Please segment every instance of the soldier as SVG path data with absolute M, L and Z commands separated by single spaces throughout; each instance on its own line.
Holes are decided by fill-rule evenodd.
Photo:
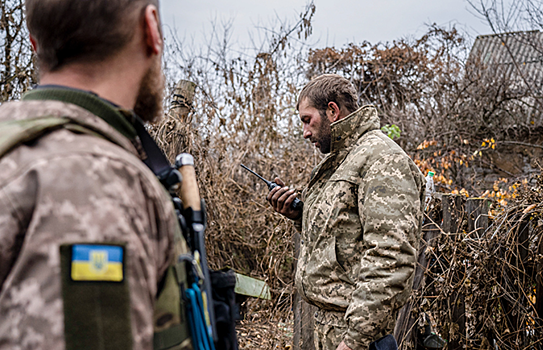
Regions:
M 172 268 L 176 255 L 187 251 L 170 197 L 155 175 L 142 161 L 147 156 L 141 142 L 142 120 L 150 121 L 161 114 L 163 87 L 161 60 L 163 45 L 158 9 L 158 0 L 26 0 L 26 17 L 32 44 L 38 58 L 41 85 L 26 94 L 21 101 L 5 103 L 0 107 L 0 129 L 14 126 L 17 136 L 4 135 L 4 139 L 23 135 L 18 130 L 39 131 L 39 138 L 22 141 L 0 154 L 0 323 L 0 349 L 146 349 L 187 345 L 187 335 L 179 309 L 179 294 Z M 170 333 L 165 337 L 157 336 L 165 331 Z
M 295 280 L 297 291 L 308 302 L 318 307 L 315 317 L 315 346 L 317 350 L 367 349 L 371 343 L 393 332 L 398 310 L 403 306 L 410 294 L 416 261 L 416 253 L 422 225 L 425 180 L 419 169 L 398 145 L 380 131 L 380 122 L 375 108 L 371 106 L 358 107 L 356 90 L 348 80 L 337 75 L 321 75 L 304 87 L 300 94 L 297 107 L 303 126 L 303 136 L 311 141 L 326 156 L 312 172 L 310 181 L 303 194 L 304 202 L 303 212 L 294 210 L 290 206 L 296 195 L 294 189 L 277 187 L 269 193 L 267 199 L 276 211 L 293 220 L 297 229 L 301 231 L 301 245 Z M 277 184 L 284 186 L 282 181 L 276 177 Z

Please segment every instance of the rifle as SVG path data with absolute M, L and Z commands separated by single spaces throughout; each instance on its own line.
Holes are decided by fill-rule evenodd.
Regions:
M 199 266 L 199 271 L 202 275 L 203 283 L 201 290 L 203 307 L 205 314 L 206 332 L 212 337 L 215 342 L 218 341 L 217 336 L 217 331 L 215 327 L 215 319 L 212 295 L 212 288 L 206 253 L 204 232 L 206 225 L 205 204 L 200 198 L 199 191 L 194 166 L 194 160 L 191 154 L 183 153 L 176 157 L 175 165 L 182 177 L 182 185 L 180 190 L 181 204 L 173 199 L 178 210 L 182 215 L 180 219 L 182 226 L 187 232 L 187 242 L 193 253 L 194 259 Z
M 189 154 L 183 153 L 176 157 L 175 165 L 183 179 L 180 191 L 180 199 L 173 196 L 180 223 L 192 252 L 192 256 L 183 255 L 179 257 L 179 261 L 186 261 L 194 267 L 192 273 L 193 283 L 184 292 L 188 303 L 187 308 L 193 343 L 194 350 L 238 350 L 235 326 L 235 291 L 236 277 L 234 271 L 229 269 L 217 271 L 210 271 L 207 262 L 204 233 L 206 225 L 205 203 L 200 198 L 194 167 L 193 157 Z
M 185 300 L 192 342 L 194 350 L 215 350 L 215 344 L 219 344 L 218 349 L 226 349 L 224 340 L 219 337 L 216 327 L 210 273 L 207 262 L 204 234 L 206 224 L 205 207 L 204 202 L 200 198 L 194 167 L 193 157 L 189 154 L 181 154 L 176 157 L 175 166 L 172 166 L 161 150 L 146 130 L 142 122 L 136 117 L 135 127 L 143 148 L 147 156 L 143 161 L 153 172 L 162 184 L 170 193 L 181 228 L 190 247 L 192 254 L 184 254 L 178 257 L 178 263 L 187 262 L 190 268 L 188 272 L 191 280 L 186 287 L 182 286 L 182 296 Z M 237 341 L 234 333 L 233 337 L 228 338 L 230 349 L 237 350 Z M 229 326 L 229 330 L 233 329 L 234 319 L 230 317 L 223 322 L 222 330 L 225 322 Z M 175 194 L 181 183 L 179 199 Z
M 261 176 L 255 172 L 244 165 L 240 163 L 241 167 L 242 167 L 250 172 L 266 183 L 268 187 L 269 191 L 270 191 L 277 187 L 280 187 L 277 183 L 269 181 L 265 179 Z M 302 210 L 303 208 L 303 203 L 300 199 L 296 198 L 295 198 L 293 202 L 291 204 L 291 208 L 295 210 Z

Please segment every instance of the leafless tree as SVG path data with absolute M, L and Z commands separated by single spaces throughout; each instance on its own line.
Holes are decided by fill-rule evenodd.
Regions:
M 539 0 L 518 0 L 514 1 L 496 0 L 467 0 L 476 15 L 487 22 L 492 31 L 497 34 L 516 31 L 543 30 L 543 1 Z
M 19 98 L 23 92 L 27 90 L 31 85 L 36 83 L 35 67 L 32 52 L 24 19 L 24 0 L 5 0 L 0 2 L 0 103 L 13 99 Z

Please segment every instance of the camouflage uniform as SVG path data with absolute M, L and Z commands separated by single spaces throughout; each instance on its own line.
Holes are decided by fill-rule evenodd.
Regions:
M 343 119 L 331 124 L 331 153 L 313 170 L 310 182 L 304 193 L 304 208 L 302 220 L 298 225 L 301 230 L 301 247 L 295 282 L 298 291 L 305 300 L 319 308 L 315 315 L 316 321 L 315 341 L 317 349 L 335 349 L 342 340 L 352 349 L 368 349 L 370 343 L 393 331 L 398 310 L 404 305 L 411 291 L 413 274 L 416 262 L 416 253 L 421 230 L 425 179 L 419 169 L 396 143 L 381 132 L 379 120 L 374 107 L 365 106 Z
M 50 133 L 29 144 L 21 145 L 0 159 L 0 316 L 0 349 L 64 349 L 64 319 L 59 246 L 63 244 L 112 242 L 124 244 L 126 257 L 124 268 L 129 290 L 128 328 L 133 340 L 133 349 L 151 349 L 153 342 L 153 310 L 159 284 L 175 256 L 174 247 L 186 251 L 183 241 L 174 241 L 174 234 L 179 234 L 179 227 L 169 195 L 138 156 L 136 132 L 132 124 L 113 106 L 93 95 L 75 90 L 46 88 L 32 91 L 20 102 L 5 103 L 0 108 L 0 121 L 48 116 L 68 117 L 95 130 L 99 136 L 77 133 L 63 129 Z

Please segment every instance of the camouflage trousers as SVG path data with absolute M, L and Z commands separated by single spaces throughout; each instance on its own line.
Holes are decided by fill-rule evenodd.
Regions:
M 315 322 L 314 333 L 314 344 L 316 350 L 335 350 L 343 340 L 348 329 L 348 325 L 344 318 L 345 312 L 327 311 L 320 309 L 314 315 Z M 394 311 L 388 318 L 388 322 L 384 328 L 376 335 L 376 339 L 378 339 L 394 332 L 394 326 L 397 315 L 397 311 Z
M 314 343 L 316 350 L 335 350 L 342 341 L 346 332 L 348 327 L 346 322 L 344 319 L 345 313 L 332 311 L 318 310 L 315 314 Z

